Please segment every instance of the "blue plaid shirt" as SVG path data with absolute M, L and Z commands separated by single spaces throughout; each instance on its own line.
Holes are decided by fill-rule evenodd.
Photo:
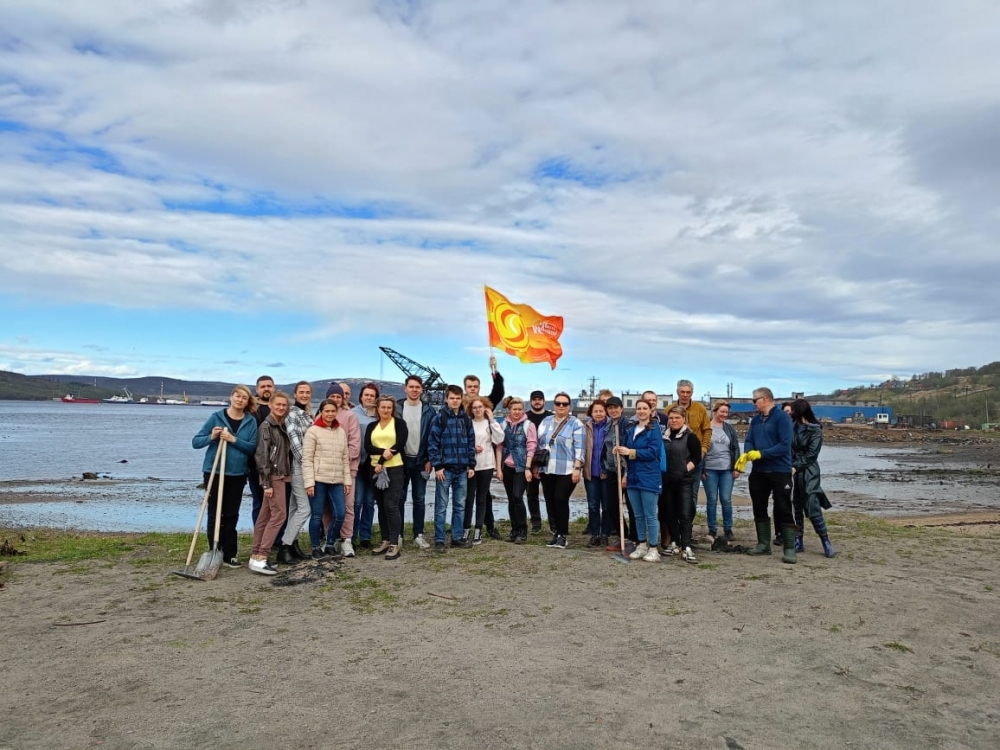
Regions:
M 548 448 L 550 452 L 550 459 L 548 464 L 540 468 L 541 472 L 559 475 L 569 475 L 573 473 L 575 462 L 579 462 L 581 467 L 585 459 L 585 440 L 586 430 L 582 422 L 571 414 L 553 441 L 552 437 L 558 428 L 554 416 L 547 417 L 542 421 L 538 431 L 538 449 Z

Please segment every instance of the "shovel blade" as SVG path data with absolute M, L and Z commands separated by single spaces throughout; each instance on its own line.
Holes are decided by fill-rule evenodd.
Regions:
M 628 563 L 630 562 L 629 558 L 628 558 L 621 553 L 615 553 L 612 555 L 612 559 L 619 562 Z
M 217 576 L 222 564 L 223 558 L 221 550 L 216 549 L 205 552 L 201 557 L 193 574 L 202 580 L 214 580 Z
M 192 580 L 202 581 L 206 580 L 197 575 L 186 567 L 182 570 L 178 570 L 172 571 L 172 574 L 185 578 Z

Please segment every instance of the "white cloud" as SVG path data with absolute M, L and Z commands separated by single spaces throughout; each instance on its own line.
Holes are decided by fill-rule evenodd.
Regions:
M 0 38 L 0 120 L 18 124 L 0 132 L 0 292 L 146 308 L 238 309 L 245 304 L 311 312 L 317 325 L 295 333 L 297 341 L 371 328 L 413 335 L 446 327 L 474 341 L 481 333 L 482 282 L 567 319 L 567 336 L 585 355 L 627 357 L 635 351 L 687 366 L 772 372 L 777 361 L 813 374 L 852 378 L 857 372 L 903 372 L 980 362 L 983 340 L 996 339 L 997 212 L 963 188 L 989 185 L 979 164 L 996 142 L 1000 9 L 984 0 L 942 6 L 888 2 L 790 6 L 776 2 L 637 3 L 169 2 L 135 4 L 12 0 L 5 4 L 5 36 Z M 331 268 L 334 292 L 317 283 L 260 285 L 260 269 L 277 264 L 312 278 Z M 225 203 L 232 215 L 182 209 Z M 370 209 L 375 218 L 349 218 Z

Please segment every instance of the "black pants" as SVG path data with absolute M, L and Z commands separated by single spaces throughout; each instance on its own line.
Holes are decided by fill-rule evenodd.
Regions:
M 225 475 L 223 483 L 222 511 L 220 522 L 219 543 L 224 559 L 228 561 L 238 555 L 237 528 L 241 503 L 247 478 L 245 475 Z M 218 476 L 212 478 L 209 494 L 207 529 L 208 542 L 211 547 L 214 540 L 214 534 L 217 504 Z M 204 473 L 204 480 L 207 484 L 209 480 L 209 473 Z
M 568 536 L 569 516 L 569 498 L 575 486 L 572 480 L 572 475 L 559 475 L 546 473 L 541 475 L 541 481 L 545 499 L 547 514 L 554 533 L 564 536 Z
M 658 508 L 660 519 L 666 517 L 671 538 L 682 549 L 691 545 L 692 525 L 696 509 L 694 497 L 694 491 L 695 477 L 683 478 L 669 478 L 664 485 Z
M 603 480 L 604 486 L 605 496 L 607 500 L 608 517 L 611 528 L 611 534 L 617 536 L 621 529 L 620 520 L 624 522 L 625 538 L 629 538 L 629 524 L 626 518 L 620 519 L 619 499 L 619 482 L 617 474 L 610 474 Z M 623 491 L 623 499 L 625 499 L 625 492 Z
M 464 529 L 472 529 L 473 511 L 475 507 L 475 527 L 481 530 L 486 516 L 486 509 L 492 505 L 492 498 L 490 492 L 490 486 L 494 471 L 490 469 L 476 471 L 474 477 L 469 480 L 464 513 Z
M 775 529 L 779 530 L 794 525 L 791 500 L 792 490 L 792 473 L 776 472 L 764 472 L 753 470 L 748 481 L 755 521 L 769 521 L 768 510 L 768 498 L 773 495 L 773 512 L 775 520 Z
M 518 471 L 513 467 L 503 464 L 502 469 L 502 478 L 508 501 L 508 512 L 512 523 L 512 527 L 515 531 L 520 530 L 527 532 L 528 518 L 524 501 L 524 494 L 528 483 L 524 471 Z
M 379 523 L 382 541 L 396 546 L 402 530 L 402 518 L 400 512 L 401 500 L 405 491 L 405 470 L 403 465 L 382 469 L 388 473 L 389 481 L 389 487 L 383 491 L 374 487 L 374 494 L 379 513 Z
M 541 481 L 537 478 L 527 483 L 526 488 L 528 512 L 531 522 L 533 526 L 541 526 L 540 504 L 539 493 Z

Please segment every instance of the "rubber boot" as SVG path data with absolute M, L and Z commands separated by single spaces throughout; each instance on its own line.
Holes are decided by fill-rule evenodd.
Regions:
M 753 549 L 747 550 L 747 554 L 752 555 L 771 555 L 771 550 L 770 539 L 771 527 L 770 518 L 762 521 L 755 521 L 755 525 L 757 537 L 757 544 Z
M 783 551 L 782 562 L 794 565 L 797 561 L 795 548 L 796 540 L 796 530 L 794 526 L 787 526 L 781 530 L 783 542 Z
M 300 561 L 298 559 L 292 552 L 291 545 L 284 545 L 280 545 L 277 557 L 278 562 L 284 564 L 294 564 Z
M 824 554 L 827 558 L 831 558 L 835 556 L 836 552 L 830 543 L 825 520 L 822 516 L 810 518 L 814 528 L 822 543 Z

